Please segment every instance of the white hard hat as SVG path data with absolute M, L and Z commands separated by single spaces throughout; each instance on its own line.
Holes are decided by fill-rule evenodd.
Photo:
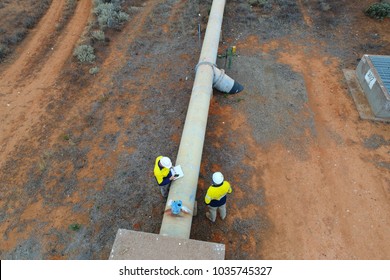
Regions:
M 167 168 L 171 168 L 172 167 L 172 163 L 170 159 L 171 158 L 166 157 L 162 157 L 160 161 L 162 166 Z
M 215 172 L 212 176 L 212 180 L 214 184 L 218 185 L 223 183 L 224 179 L 224 177 L 222 173 L 220 172 Z

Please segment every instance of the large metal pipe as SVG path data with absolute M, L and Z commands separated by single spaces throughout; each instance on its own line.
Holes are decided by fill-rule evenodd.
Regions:
M 213 89 L 213 84 L 220 84 L 221 89 L 226 88 L 234 93 L 243 88 L 235 82 L 225 74 L 215 66 L 223 17 L 223 13 L 226 0 L 214 0 L 212 4 L 199 62 L 196 68 L 196 74 L 181 140 L 176 161 L 176 165 L 181 165 L 185 176 L 173 182 L 169 194 L 167 201 L 166 210 L 170 208 L 170 201 L 181 200 L 183 205 L 190 209 L 194 208 L 203 147 L 205 136 L 209 107 Z M 168 211 L 165 211 L 160 231 L 160 235 L 189 239 L 192 220 L 192 214 L 171 215 Z

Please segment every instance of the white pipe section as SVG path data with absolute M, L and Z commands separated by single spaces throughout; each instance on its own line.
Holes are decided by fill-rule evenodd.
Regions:
M 181 200 L 184 206 L 192 210 L 194 207 L 202 154 L 205 136 L 210 100 L 212 96 L 214 77 L 218 78 L 220 76 L 214 74 L 215 69 L 222 71 L 213 66 L 216 62 L 224 9 L 226 0 L 214 0 L 212 4 L 199 62 L 196 68 L 196 73 L 190 101 L 177 157 L 176 164 L 181 166 L 185 176 L 172 183 L 167 201 L 166 210 L 170 208 L 169 200 Z M 192 221 L 192 214 L 181 213 L 180 216 L 171 215 L 169 211 L 165 211 L 160 231 L 160 235 L 189 239 Z

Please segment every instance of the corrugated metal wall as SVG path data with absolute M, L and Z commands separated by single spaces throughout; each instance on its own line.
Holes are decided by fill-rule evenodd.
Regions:
M 382 81 L 389 93 L 390 91 L 390 56 L 369 56 L 372 62 Z

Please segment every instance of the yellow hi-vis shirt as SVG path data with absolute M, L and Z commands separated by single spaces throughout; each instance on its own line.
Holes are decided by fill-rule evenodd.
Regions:
M 226 195 L 227 194 L 232 192 L 232 189 L 230 183 L 226 181 L 224 181 L 222 185 L 218 186 L 211 185 L 208 189 L 205 198 L 205 203 L 209 205 L 212 200 L 216 200 L 218 201 L 225 197 Z
M 161 184 L 165 177 L 167 177 L 170 171 L 170 169 L 165 167 L 164 166 L 161 170 L 158 164 L 159 162 L 163 157 L 164 156 L 158 156 L 155 161 L 154 172 L 154 176 L 155 176 L 158 183 L 159 184 Z

